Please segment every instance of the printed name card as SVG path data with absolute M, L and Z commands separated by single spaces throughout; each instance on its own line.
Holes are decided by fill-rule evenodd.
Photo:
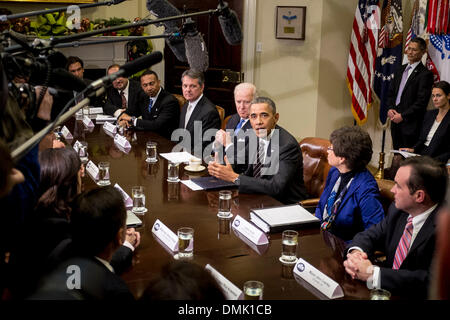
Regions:
M 73 148 L 76 152 L 78 154 L 79 154 L 79 150 L 81 146 L 81 144 L 78 140 L 74 143 Z
M 99 178 L 99 170 L 97 166 L 90 160 L 87 164 L 86 166 L 86 170 L 91 176 L 94 180 L 98 180 Z
M 157 219 L 154 224 L 152 228 L 152 233 L 159 239 L 171 250 L 175 253 L 178 249 L 178 236 L 172 231 L 168 228 L 158 219 Z
M 270 244 L 268 243 L 260 245 L 258 245 L 251 241 L 245 236 L 235 229 L 233 229 L 233 233 L 240 239 L 248 246 L 253 250 L 260 255 L 264 254 L 267 250 L 268 249 Z
M 316 268 L 301 258 L 300 257 L 294 268 L 294 273 L 318 290 L 328 298 L 333 299 L 340 298 L 344 296 L 342 289 L 339 284 Z
M 131 147 L 130 142 L 123 136 L 119 135 L 121 134 L 116 134 L 114 138 L 114 141 L 116 144 L 124 149 L 132 148 Z
M 91 128 L 95 127 L 94 126 L 93 122 L 92 121 L 89 117 L 85 115 L 83 118 L 83 123 L 86 127 Z
M 61 130 L 61 132 L 64 138 L 67 140 L 73 139 L 73 137 L 69 130 L 66 126 L 62 126 L 64 127 Z
M 127 208 L 133 207 L 133 201 L 129 195 L 116 183 L 114 186 L 121 194 L 124 200 L 125 206 Z
M 269 242 L 266 234 L 249 222 L 237 214 L 232 224 L 232 228 L 244 235 L 247 238 L 254 243 L 258 245 L 265 244 Z
M 109 122 L 105 122 L 103 126 L 103 129 L 111 133 L 116 134 L 117 132 L 117 127 L 111 123 Z
M 223 292 L 227 300 L 243 300 L 244 295 L 243 294 L 242 290 L 241 290 L 210 265 L 208 263 L 205 267 L 206 270 L 210 272 L 213 277 L 215 278 Z
M 89 114 L 102 114 L 103 112 L 103 108 L 101 107 L 90 107 L 89 112 Z

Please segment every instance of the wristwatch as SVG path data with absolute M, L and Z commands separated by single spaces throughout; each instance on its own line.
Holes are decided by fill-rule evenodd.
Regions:
M 136 118 L 135 116 L 132 116 L 130 122 L 131 125 L 134 126 L 135 126 L 135 122 Z
M 239 186 L 240 184 L 240 175 L 232 182 L 236 185 Z

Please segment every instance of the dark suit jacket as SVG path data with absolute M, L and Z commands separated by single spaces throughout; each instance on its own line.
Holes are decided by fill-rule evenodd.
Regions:
M 450 112 L 448 112 L 442 120 L 430 142 L 428 147 L 424 145 L 428 134 L 434 122 L 439 111 L 438 108 L 434 110 L 430 110 L 426 113 L 418 143 L 414 147 L 414 152 L 422 155 L 426 155 L 434 158 L 441 162 L 446 163 L 450 157 Z
M 129 84 L 127 105 L 127 109 L 131 109 L 137 106 L 145 104 L 147 100 L 147 95 L 143 91 L 139 83 L 135 80 L 129 79 Z M 105 104 L 103 108 L 105 114 L 114 115 L 114 112 L 119 109 L 122 109 L 122 99 L 120 95 L 118 90 L 111 86 L 106 91 L 107 98 Z
M 234 113 L 228 121 L 226 125 L 226 130 L 231 129 L 235 130 L 237 126 L 241 119 L 238 113 Z M 242 130 L 245 132 L 247 130 L 252 128 L 251 125 L 250 121 L 247 121 L 241 129 Z
M 173 130 L 174 130 L 178 127 L 180 114 L 180 108 L 178 102 L 174 96 L 162 88 L 158 96 L 151 109 L 148 113 L 149 97 L 147 97 L 144 104 L 131 106 L 127 112 L 127 114 L 137 117 L 142 116 L 142 119 L 138 119 L 136 123 L 136 129 L 151 131 L 155 132 L 169 139 L 170 139 Z
M 412 72 L 407 81 L 404 88 L 399 105 L 396 106 L 395 103 L 402 76 L 407 64 L 402 65 L 394 74 L 394 78 L 391 83 L 388 93 L 387 105 L 401 114 L 403 119 L 399 124 L 391 123 L 391 131 L 393 142 L 393 148 L 397 150 L 402 147 L 412 148 L 416 144 L 418 140 L 423 118 L 431 95 L 431 89 L 433 82 L 433 74 L 420 62 Z
M 392 270 L 396 249 L 405 228 L 408 213 L 398 210 L 393 203 L 389 209 L 387 217 L 379 223 L 373 226 L 367 230 L 357 234 L 349 247 L 357 246 L 367 253 L 369 257 L 376 251 L 383 251 L 386 255 L 386 259 L 380 270 L 381 280 L 381 287 L 389 291 L 394 295 L 407 296 L 413 296 L 416 298 L 426 298 L 430 272 L 430 268 L 433 257 L 435 245 L 435 234 L 436 230 L 435 219 L 438 207 L 431 213 L 417 235 L 408 253 L 399 270 Z
M 236 173 L 244 173 L 247 168 L 248 164 L 248 154 L 242 154 L 243 158 L 238 161 L 236 155 L 240 152 L 245 152 L 248 139 L 242 138 L 243 137 L 234 136 L 234 131 L 239 123 L 241 118 L 238 113 L 234 113 L 231 117 L 227 123 L 225 130 L 233 130 L 232 137 L 233 135 L 233 146 L 229 147 L 226 151 L 227 156 L 229 161 L 231 161 L 233 169 Z M 241 128 L 238 132 L 238 136 L 239 135 L 248 131 L 246 130 L 253 130 L 249 119 Z M 225 150 L 223 150 L 223 151 L 225 155 Z M 241 140 L 244 139 L 244 141 Z
M 195 149 L 194 148 L 195 145 L 202 145 L 202 153 L 204 148 L 214 140 L 214 134 L 210 141 L 203 141 L 203 134 L 209 129 L 217 129 L 217 130 L 221 128 L 221 122 L 219 114 L 215 106 L 204 94 L 197 104 L 189 119 L 186 129 L 189 133 L 191 138 L 191 153 L 194 153 Z M 179 124 L 179 128 L 184 128 L 188 102 L 186 102 L 181 111 Z M 202 127 L 202 137 L 194 137 L 194 121 L 201 121 Z M 196 138 L 197 140 L 193 139 Z
M 279 137 L 279 147 L 278 170 L 275 174 L 265 175 L 264 174 L 257 178 L 253 177 L 253 164 L 249 164 L 245 173 L 240 178 L 239 192 L 246 193 L 256 193 L 267 194 L 285 204 L 291 204 L 307 198 L 307 193 L 303 179 L 303 164 L 302 153 L 298 143 L 294 137 L 283 128 L 276 126 L 275 129 L 278 129 Z M 272 136 L 267 152 L 266 159 L 270 158 L 270 164 L 273 168 L 276 164 L 276 154 L 277 148 L 273 143 L 275 136 Z M 251 159 L 256 156 L 255 154 Z

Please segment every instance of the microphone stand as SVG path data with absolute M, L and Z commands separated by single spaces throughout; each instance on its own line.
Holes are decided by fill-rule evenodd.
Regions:
M 61 43 L 54 46 L 54 48 L 59 48 L 76 47 L 88 45 L 92 45 L 110 43 L 121 42 L 135 40 L 146 39 L 150 39 L 169 38 L 173 36 L 178 37 L 176 36 L 181 36 L 181 34 L 160 34 L 162 35 L 144 36 L 127 36 L 129 37 L 116 36 L 117 39 L 111 39 L 83 42 L 76 41 L 69 43 Z

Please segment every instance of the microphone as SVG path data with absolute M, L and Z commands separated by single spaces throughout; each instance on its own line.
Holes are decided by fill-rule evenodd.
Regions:
M 93 82 L 88 86 L 91 88 L 96 89 L 101 86 L 112 82 L 116 79 L 120 77 L 128 77 L 138 72 L 162 61 L 163 56 L 161 52 L 157 51 L 152 53 L 138 58 L 130 62 L 125 64 L 116 72 L 112 74 L 103 77 Z
M 209 58 L 207 50 L 206 45 L 202 36 L 198 31 L 196 27 L 195 22 L 190 18 L 188 18 L 183 26 L 183 34 L 185 34 L 184 43 L 185 43 L 186 53 L 187 58 L 190 68 L 200 72 L 204 72 L 208 69 L 209 65 Z
M 219 17 L 218 17 L 221 28 L 226 41 L 231 45 L 239 45 L 242 41 L 243 38 L 241 25 L 237 16 L 235 12 L 229 8 L 228 3 L 221 0 L 219 0 L 219 4 L 217 8 L 219 12 Z
M 180 11 L 170 3 L 165 0 L 147 0 L 146 4 L 147 8 L 152 14 L 158 18 L 165 18 L 170 17 L 177 16 L 181 15 Z M 166 39 L 166 43 L 179 61 L 186 62 L 187 60 L 184 43 L 182 40 L 176 37 Z M 154 24 L 158 26 L 164 25 L 165 29 L 165 33 L 169 33 L 170 34 L 180 32 L 176 21 L 172 20 Z

